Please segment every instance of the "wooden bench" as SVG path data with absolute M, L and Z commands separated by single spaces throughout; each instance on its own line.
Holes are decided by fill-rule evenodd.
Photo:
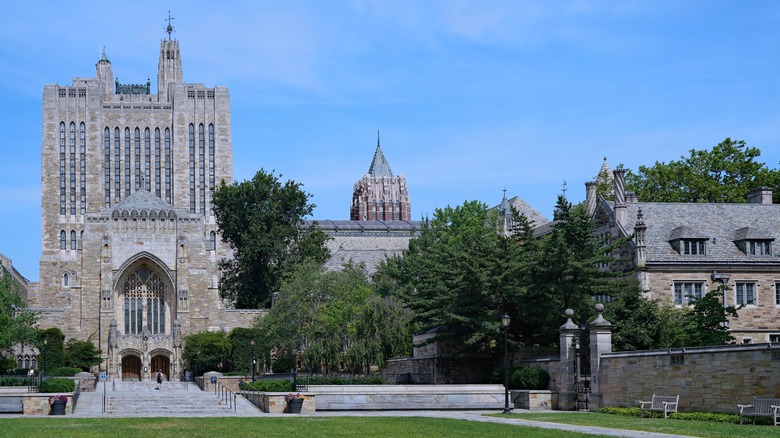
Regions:
M 743 421 L 743 417 L 753 417 L 753 424 L 755 424 L 755 417 L 769 417 L 773 418 L 774 425 L 777 426 L 780 415 L 780 398 L 770 398 L 754 397 L 753 404 L 745 405 L 738 404 L 740 419 L 740 426 Z
M 677 411 L 679 400 L 679 395 L 673 396 L 662 396 L 653 394 L 651 401 L 638 401 L 640 408 L 640 416 L 643 416 L 644 411 L 655 412 L 663 412 L 665 418 L 667 418 L 669 413 L 676 413 Z

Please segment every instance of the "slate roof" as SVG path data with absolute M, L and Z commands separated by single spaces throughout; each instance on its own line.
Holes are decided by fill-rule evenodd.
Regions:
M 646 251 L 648 264 L 653 263 L 764 263 L 779 264 L 780 259 L 777 255 L 749 256 L 744 253 L 736 246 L 735 241 L 746 239 L 773 239 L 780 242 L 780 204 L 722 203 L 670 203 L 637 202 L 626 204 L 626 224 L 622 231 L 626 235 L 633 233 L 640 207 L 646 227 Z M 704 255 L 680 255 L 672 247 L 669 241 L 675 238 L 708 238 Z M 613 202 L 601 200 L 602 205 L 610 215 L 614 215 Z M 773 248 L 773 253 L 780 254 L 780 246 Z
M 373 177 L 392 177 L 393 174 L 387 161 L 382 151 L 379 141 L 379 137 L 378 135 L 377 145 L 373 159 L 369 169 L 368 174 Z
M 519 197 L 516 196 L 508 200 L 508 203 L 515 207 L 515 208 L 519 213 L 523 213 L 529 220 L 533 221 L 533 227 L 537 228 L 549 223 L 551 221 Z M 500 211 L 502 208 L 504 200 L 502 200 L 502 203 L 490 209 Z

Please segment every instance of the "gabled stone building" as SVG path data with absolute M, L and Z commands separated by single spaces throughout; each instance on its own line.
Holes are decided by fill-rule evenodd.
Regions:
M 586 183 L 586 207 L 596 221 L 596 234 L 618 238 L 634 234 L 634 238 L 615 255 L 627 261 L 607 267 L 616 270 L 633 270 L 647 296 L 667 300 L 677 306 L 689 305 L 689 296 L 698 297 L 723 285 L 729 287 L 724 297 L 724 305 L 739 306 L 738 318 L 731 318 L 728 324 L 737 343 L 780 342 L 780 249 L 774 243 L 780 239 L 780 205 L 772 203 L 772 190 L 764 186 L 749 193 L 746 203 L 684 203 L 642 202 L 624 189 L 624 169 L 614 170 L 614 201 L 596 198 L 596 181 Z
M 350 220 L 359 221 L 411 221 L 411 210 L 407 185 L 405 176 L 393 174 L 381 148 L 378 133 L 377 135 L 377 144 L 374 157 L 367 173 L 354 184 L 353 196 L 350 213 Z

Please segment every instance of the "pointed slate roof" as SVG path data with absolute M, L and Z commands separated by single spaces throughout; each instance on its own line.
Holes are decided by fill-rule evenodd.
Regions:
M 389 165 L 381 149 L 379 135 L 379 130 L 377 136 L 377 145 L 375 153 L 372 162 L 368 171 L 368 174 L 373 177 L 392 177 L 393 175 Z

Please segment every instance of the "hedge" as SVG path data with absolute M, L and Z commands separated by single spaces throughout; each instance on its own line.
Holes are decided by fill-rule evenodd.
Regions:
M 43 393 L 75 392 L 75 381 L 71 379 L 59 378 L 52 378 L 42 382 L 40 385 L 39 391 Z

